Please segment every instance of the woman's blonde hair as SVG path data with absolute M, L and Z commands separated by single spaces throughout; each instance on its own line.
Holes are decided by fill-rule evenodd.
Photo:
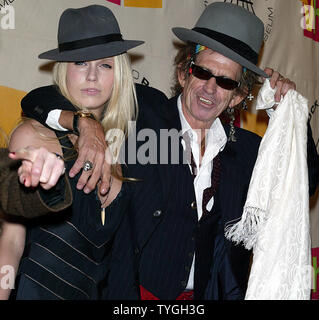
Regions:
M 130 62 L 127 54 L 124 53 L 120 55 L 114 56 L 114 81 L 111 95 L 109 100 L 106 102 L 103 114 L 100 120 L 105 132 L 105 137 L 113 156 L 113 163 L 115 163 L 118 159 L 121 147 L 125 139 L 130 133 L 131 128 L 130 121 L 135 121 L 137 116 L 138 108 L 136 93 Z M 67 62 L 56 62 L 53 72 L 53 78 L 55 83 L 59 88 L 63 96 L 65 96 L 77 109 L 85 109 L 77 104 L 69 94 L 66 83 L 67 69 Z

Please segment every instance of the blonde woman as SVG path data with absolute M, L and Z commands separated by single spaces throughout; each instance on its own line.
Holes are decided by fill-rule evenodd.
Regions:
M 112 167 L 111 186 L 109 192 L 103 196 L 97 189 L 89 194 L 84 193 L 76 188 L 80 173 L 70 180 L 73 196 L 73 205 L 69 210 L 30 221 L 26 226 L 26 244 L 19 268 L 16 288 L 11 297 L 18 299 L 102 299 L 105 294 L 113 236 L 122 218 L 126 202 L 126 184 L 122 182 L 121 166 L 114 163 Z M 79 110 L 78 116 L 92 117 L 100 121 L 106 133 L 106 138 L 110 141 L 113 159 L 117 159 L 120 147 L 129 132 L 128 122 L 135 118 L 137 103 L 132 74 L 126 51 L 143 43 L 143 41 L 123 40 L 116 19 L 110 10 L 103 6 L 94 5 L 77 9 L 67 9 L 60 18 L 58 36 L 59 48 L 43 53 L 38 57 L 57 61 L 54 71 L 54 78 L 58 91 Z M 44 147 L 49 151 L 63 157 L 65 161 L 66 173 L 70 170 L 75 160 L 77 138 L 75 134 L 60 134 L 39 124 L 32 119 L 21 125 L 13 132 L 10 143 L 10 150 L 14 151 L 27 146 Z M 15 242 L 24 241 L 24 231 L 15 232 Z M 112 128 L 120 129 L 123 135 L 112 140 Z M 83 170 L 88 172 L 92 170 L 94 164 L 88 160 L 84 165 Z M 117 207 L 117 214 L 112 214 L 112 207 L 115 203 Z M 42 175 L 40 182 L 47 182 L 47 177 Z

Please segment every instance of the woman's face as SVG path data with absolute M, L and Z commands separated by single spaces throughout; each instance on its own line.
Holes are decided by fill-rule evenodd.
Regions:
M 109 99 L 113 88 L 114 78 L 114 57 L 97 60 L 84 62 L 69 62 L 67 66 L 67 70 L 66 83 L 68 91 L 72 98 L 78 105 L 86 108 L 96 113 L 101 113 L 104 105 Z

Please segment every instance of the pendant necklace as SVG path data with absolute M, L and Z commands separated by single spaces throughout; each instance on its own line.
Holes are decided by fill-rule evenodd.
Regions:
M 103 207 L 107 200 L 108 199 L 111 188 L 112 186 L 113 178 L 111 175 L 109 182 L 109 189 L 107 193 L 106 192 L 106 197 L 104 201 L 103 200 L 103 204 L 101 201 L 101 220 L 103 227 L 105 223 L 105 209 L 107 208 Z

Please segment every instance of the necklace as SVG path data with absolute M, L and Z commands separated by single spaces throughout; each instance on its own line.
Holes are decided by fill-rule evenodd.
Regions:
M 103 207 L 107 200 L 109 196 L 110 192 L 112 186 L 113 178 L 114 177 L 110 176 L 109 185 L 109 189 L 107 193 L 106 192 L 106 197 L 102 203 L 101 201 L 101 220 L 103 227 L 105 223 L 105 209 L 107 208 Z

